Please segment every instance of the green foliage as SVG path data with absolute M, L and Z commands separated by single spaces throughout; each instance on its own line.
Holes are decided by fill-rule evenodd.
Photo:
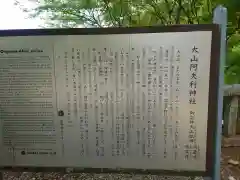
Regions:
M 228 84 L 240 84 L 240 34 L 236 33 L 234 33 L 228 40 L 228 49 L 226 66 L 225 73 L 225 82 Z
M 240 0 L 35 0 L 38 8 L 32 9 L 24 9 L 24 11 L 31 12 L 31 17 L 35 17 L 45 15 L 47 20 L 47 25 L 50 27 L 76 27 L 80 26 L 89 27 L 106 27 L 115 26 L 115 27 L 130 26 L 166 25 L 173 24 L 187 24 L 212 23 L 212 13 L 217 4 L 222 4 L 228 8 L 228 20 L 227 59 L 225 73 L 225 82 L 229 84 L 236 83 L 240 83 L 240 37 L 239 33 L 240 23 Z
M 32 12 L 32 18 L 46 13 L 48 18 L 48 22 L 51 23 L 51 26 L 57 25 L 70 26 L 68 25 L 77 26 L 79 25 L 100 27 L 105 26 L 129 26 L 152 25 L 158 25 L 177 24 L 181 23 L 185 24 L 190 23 L 199 23 L 211 21 L 212 8 L 214 3 L 210 0 L 43 0 L 35 2 L 38 3 L 38 7 L 29 11 Z
M 228 84 L 240 84 L 240 36 L 239 32 L 240 28 L 240 1 L 238 0 L 230 0 L 232 1 L 226 0 L 220 0 L 220 3 L 224 5 L 228 10 L 228 18 L 227 47 L 227 57 L 225 73 L 225 83 Z

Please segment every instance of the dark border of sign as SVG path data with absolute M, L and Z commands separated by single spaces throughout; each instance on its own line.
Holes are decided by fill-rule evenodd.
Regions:
M 168 170 L 149 170 L 127 169 L 104 169 L 85 168 L 81 169 L 77 168 L 73 168 L 74 171 L 78 172 L 111 173 L 118 172 L 125 173 L 132 173 L 164 175 L 195 176 L 213 177 L 214 165 L 215 161 L 214 156 L 216 146 L 215 142 L 216 142 L 217 113 L 218 109 L 217 110 L 219 71 L 220 45 L 220 29 L 218 25 L 214 24 L 203 24 L 199 25 L 195 24 L 196 25 L 181 25 L 163 26 L 141 27 L 108 28 L 82 28 L 60 29 L 31 29 L 9 30 L 0 30 L 0 37 L 15 36 L 41 36 L 64 35 L 80 35 L 121 34 L 128 34 L 151 33 L 183 32 L 200 31 L 211 31 L 212 33 L 211 55 L 210 70 L 209 93 L 207 136 L 206 167 L 206 171 L 190 171 Z M 0 169 L 4 170 L 19 171 L 28 171 L 49 172 L 53 171 L 64 172 L 67 167 L 45 167 L 47 168 L 39 167 L 1 167 Z

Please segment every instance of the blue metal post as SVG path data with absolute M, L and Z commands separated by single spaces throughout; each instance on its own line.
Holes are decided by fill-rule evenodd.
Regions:
M 221 5 L 215 8 L 214 12 L 213 23 L 218 24 L 220 25 L 221 31 L 221 43 L 220 52 L 219 81 L 218 100 L 218 113 L 217 118 L 218 118 L 216 134 L 216 147 L 214 155 L 215 157 L 214 173 L 213 180 L 219 180 L 221 179 L 220 170 L 221 152 L 221 148 L 222 128 L 222 121 L 223 101 L 223 95 L 224 75 L 224 71 L 226 55 L 226 40 L 227 20 L 227 9 Z

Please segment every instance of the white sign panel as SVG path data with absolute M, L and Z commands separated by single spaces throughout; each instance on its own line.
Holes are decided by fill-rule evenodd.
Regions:
M 212 31 L 196 31 L 188 32 L 97 35 L 45 36 L 0 37 L 0 134 L 0 166 L 21 166 L 103 168 L 150 169 L 200 171 L 206 171 L 206 153 L 210 64 L 212 36 Z

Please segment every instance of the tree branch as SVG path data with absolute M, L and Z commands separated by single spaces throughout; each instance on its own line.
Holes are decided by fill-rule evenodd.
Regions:
M 122 0 L 120 0 L 120 8 L 121 6 L 120 10 L 120 14 L 119 19 L 121 26 L 122 27 L 124 23 L 125 17 L 123 13 L 123 7 L 124 3 L 123 5 L 124 1 Z
M 80 10 L 72 9 L 71 8 L 72 13 L 70 13 L 78 19 L 81 19 L 89 24 L 94 26 L 97 25 L 97 26 L 99 25 L 101 26 L 97 20 L 95 19 L 94 18 L 91 14 L 90 10 L 86 11 L 92 16 L 90 16 Z
M 177 2 L 180 9 L 181 7 L 181 9 L 188 19 L 188 23 L 191 24 L 193 24 L 193 21 L 189 12 L 189 10 L 187 10 L 183 7 L 182 3 L 179 3 L 179 0 Z
M 157 8 L 157 6 L 156 2 L 151 1 L 153 2 L 149 3 L 149 4 L 153 9 L 154 11 L 154 15 L 160 20 L 162 24 L 167 24 L 167 20 L 166 19 L 160 12 Z
M 177 8 L 176 21 L 175 23 L 177 24 L 181 24 L 180 23 L 181 9 L 183 8 L 181 8 L 182 5 L 182 0 L 178 0 L 178 4 L 181 4 L 181 5 L 181 6 L 180 6 Z
M 95 9 L 90 9 L 89 12 L 90 13 L 94 23 L 96 25 L 99 27 L 102 27 L 101 22 L 100 24 L 99 19 L 96 18 L 94 13 L 97 12 L 93 10 Z
M 174 10 L 170 8 L 170 5 L 168 0 L 164 0 L 166 7 L 168 12 L 169 22 L 171 22 L 171 20 L 172 16 L 171 16 L 173 11 Z M 172 23 L 170 23 L 170 24 L 171 24 Z
M 196 0 L 192 0 L 190 4 L 190 9 L 192 13 L 195 17 L 197 21 L 198 24 L 200 24 L 199 18 L 197 12 L 198 9 L 196 7 Z
M 110 1 L 108 0 L 103 0 L 105 9 L 108 13 L 114 26 L 122 27 L 121 26 L 121 22 L 118 20 L 120 19 L 118 19 L 114 16 L 113 16 L 111 12 L 111 8 L 109 6 Z

